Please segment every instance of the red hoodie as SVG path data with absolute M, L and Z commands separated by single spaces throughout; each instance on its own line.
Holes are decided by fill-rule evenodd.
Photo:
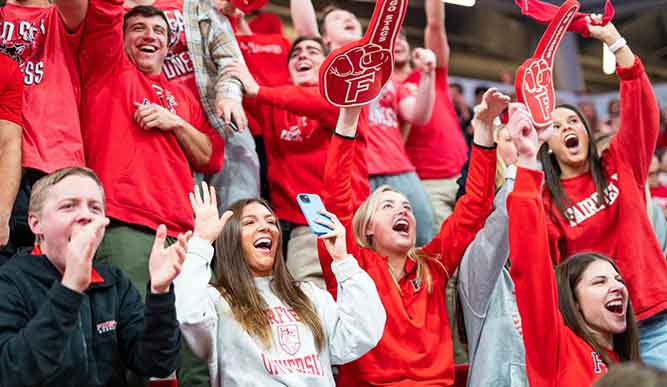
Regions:
M 428 265 L 432 278 L 432 292 L 428 292 L 425 284 L 416 281 L 417 263 L 408 258 L 405 264 L 406 275 L 399 281 L 400 293 L 388 269 L 386 258 L 369 249 L 357 247 L 351 225 L 353 214 L 361 203 L 351 196 L 351 178 L 352 160 L 360 151 L 354 141 L 334 134 L 327 156 L 324 177 L 323 201 L 330 212 L 335 213 L 346 227 L 348 251 L 357 259 L 360 265 L 374 280 L 387 314 L 387 319 L 384 334 L 377 346 L 357 361 L 342 366 L 337 384 L 344 386 L 451 386 L 454 381 L 454 368 L 452 344 L 445 300 L 445 287 L 450 274 L 455 271 L 466 248 L 483 225 L 492 208 L 496 162 L 496 150 L 473 147 L 466 195 L 461 198 L 453 214 L 443 224 L 439 233 L 422 251 L 430 258 Z M 332 260 L 322 243 L 318 243 L 318 250 L 327 288 L 335 298 L 337 285 L 335 278 L 330 268 Z
M 318 193 L 322 191 L 323 181 L 324 165 L 333 129 L 336 125 L 339 110 L 327 102 L 320 94 L 317 87 L 292 86 L 260 87 L 255 104 L 246 100 L 246 107 L 253 116 L 260 118 L 263 139 L 267 157 L 270 200 L 279 219 L 303 225 L 307 223 L 296 201 L 296 196 L 300 193 Z M 355 174 L 353 188 L 360 198 L 366 198 L 369 192 L 368 179 L 366 174 Z M 355 157 L 355 171 L 366 170 L 366 158 L 361 154 Z M 363 119 L 359 126 L 365 127 L 367 121 Z
M 156 75 L 145 75 L 129 60 L 124 51 L 122 23 L 124 11 L 122 0 L 91 0 L 86 17 L 85 32 L 79 58 L 83 93 L 81 119 L 87 165 L 97 173 L 105 189 L 108 216 L 124 222 L 156 229 L 161 223 L 166 225 L 170 236 L 192 229 L 194 220 L 188 196 L 194 184 L 189 160 L 173 132 L 155 129 L 143 130 L 134 122 L 135 102 L 146 104 L 155 103 L 175 113 L 209 138 L 213 147 L 209 163 L 198 170 L 210 174 L 221 170 L 224 153 L 224 141 L 210 126 L 196 96 L 179 83 L 168 81 L 163 73 Z
M 593 251 L 607 255 L 615 260 L 627 285 L 633 307 L 640 321 L 667 309 L 667 264 L 655 236 L 646 208 L 645 188 L 649 167 L 656 144 L 659 125 L 659 113 L 656 99 L 641 62 L 637 58 L 633 66 L 616 70 L 620 79 L 621 127 L 607 150 L 602 153 L 602 164 L 608 183 L 605 194 L 611 204 L 607 207 L 596 208 L 597 195 L 591 173 L 561 180 L 564 190 L 573 205 L 568 208 L 569 219 L 565 219 L 558 211 L 555 202 L 551 203 L 548 190 L 544 189 L 544 201 L 547 214 L 549 238 L 552 258 L 556 263 L 578 252 Z
M 556 280 L 550 258 L 545 214 L 541 196 L 543 172 L 518 168 L 514 189 L 508 197 L 509 232 L 511 275 L 514 282 L 518 308 L 521 316 L 523 337 L 525 346 L 528 379 L 531 387 L 554 386 L 589 386 L 600 376 L 607 372 L 607 367 L 591 346 L 566 326 L 559 311 Z M 607 350 L 607 354 L 613 361 L 618 361 L 618 356 L 613 352 Z

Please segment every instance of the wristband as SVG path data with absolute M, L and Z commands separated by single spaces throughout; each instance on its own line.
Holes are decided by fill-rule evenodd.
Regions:
M 626 46 L 627 46 L 627 41 L 622 37 L 618 38 L 613 44 L 609 45 L 608 47 L 611 52 L 615 54 L 616 52 Z

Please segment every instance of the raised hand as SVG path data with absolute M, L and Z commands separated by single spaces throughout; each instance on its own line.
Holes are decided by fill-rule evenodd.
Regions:
M 476 145 L 489 146 L 493 145 L 494 119 L 498 116 L 506 109 L 510 101 L 510 97 L 500 92 L 496 88 L 491 88 L 484 93 L 481 103 L 474 108 L 474 115 L 471 124 L 474 129 L 474 141 Z
M 188 241 L 192 235 L 192 231 L 188 231 L 185 235 L 179 234 L 175 243 L 166 248 L 164 246 L 167 235 L 167 231 L 166 226 L 160 225 L 157 230 L 149 261 L 149 270 L 151 285 L 151 293 L 156 294 L 168 293 L 171 284 L 181 271 L 181 268 L 186 256 L 187 246 Z
M 587 24 L 592 38 L 597 39 L 609 45 L 613 44 L 615 41 L 621 37 L 614 24 L 610 22 L 605 25 L 602 25 L 603 21 L 603 16 L 599 14 L 592 14 L 586 17 Z
M 173 130 L 179 127 L 183 126 L 184 121 L 176 114 L 157 104 L 153 103 L 145 105 L 135 102 L 134 105 L 136 110 L 133 116 L 134 121 L 144 130 L 155 129 L 159 129 L 165 131 Z
M 540 145 L 537 132 L 532 121 L 530 114 L 525 106 L 520 103 L 512 103 L 509 107 L 509 120 L 507 127 L 514 144 L 518 152 L 518 158 L 517 165 L 529 169 L 539 169 L 539 165 L 537 161 L 537 155 Z
M 346 244 L 346 229 L 335 215 L 325 210 L 319 212 L 331 220 L 329 221 L 317 218 L 315 222 L 332 230 L 333 231 L 318 237 L 323 240 L 325 247 L 334 261 L 343 260 L 348 254 Z
M 423 48 L 416 48 L 412 54 L 412 58 L 416 68 L 423 73 L 432 73 L 435 71 L 436 63 L 436 57 L 433 51 Z
M 97 217 L 89 223 L 74 229 L 71 237 L 65 252 L 65 268 L 61 282 L 63 286 L 75 291 L 82 293 L 89 287 L 92 268 L 92 261 L 96 251 L 104 236 L 105 227 L 109 224 L 109 219 L 105 217 Z
M 208 186 L 206 182 L 202 182 L 201 187 L 201 194 L 198 186 L 194 186 L 194 193 L 189 193 L 190 202 L 194 212 L 195 220 L 194 236 L 211 243 L 217 239 L 228 219 L 233 215 L 233 211 L 226 211 L 219 219 L 218 214 L 217 198 L 214 186 Z

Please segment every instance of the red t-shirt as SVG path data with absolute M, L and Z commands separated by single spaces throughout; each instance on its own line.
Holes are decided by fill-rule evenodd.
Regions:
M 282 35 L 283 31 L 282 22 L 279 16 L 274 14 L 259 11 L 250 21 L 248 24 L 253 33 L 258 34 L 278 34 Z
M 431 259 L 428 263 L 432 279 L 432 292 L 428 292 L 425 284 L 417 282 L 417 263 L 408 258 L 405 264 L 406 275 L 399 281 L 400 293 L 390 274 L 386 259 L 371 249 L 358 247 L 352 228 L 352 217 L 364 198 L 356 199 L 351 195 L 351 172 L 355 167 L 352 161 L 356 153 L 364 152 L 355 141 L 333 135 L 325 166 L 323 200 L 327 209 L 336 215 L 346 228 L 348 252 L 356 258 L 360 265 L 374 281 L 387 314 L 387 319 L 383 336 L 375 348 L 356 361 L 341 366 L 338 384 L 342 386 L 451 386 L 454 381 L 454 366 L 452 344 L 445 298 L 445 289 L 448 278 L 456 269 L 465 250 L 483 225 L 492 208 L 496 159 L 496 150 L 476 147 L 472 150 L 467 193 L 460 200 L 453 214 L 443 224 L 438 235 L 422 249 Z M 331 269 L 332 259 L 322 243 L 318 241 L 318 252 L 327 288 L 335 298 L 337 293 L 337 281 Z
M 295 199 L 299 193 L 321 193 L 323 186 L 324 165 L 332 134 L 337 122 L 338 109 L 327 103 L 320 94 L 317 87 L 280 86 L 278 87 L 261 87 L 257 99 L 258 105 L 252 109 L 253 115 L 260 117 L 263 125 L 262 134 L 267 157 L 269 192 L 271 202 L 277 215 L 280 219 L 303 225 L 307 223 Z M 354 174 L 354 191 L 361 197 L 366 197 L 369 192 L 367 175 Z M 358 170 L 365 169 L 365 160 L 361 154 L 355 161 Z M 360 126 L 366 125 L 361 121 Z
M 425 126 L 413 125 L 405 145 L 406 150 L 416 169 L 417 173 L 421 179 L 440 179 L 451 178 L 459 174 L 461 169 L 467 158 L 468 149 L 459 124 L 453 104 L 448 93 L 448 68 L 436 68 L 436 77 L 435 84 L 436 96 L 430 121 Z M 418 85 L 421 77 L 420 71 L 415 71 L 404 81 Z
M 290 43 L 283 35 L 277 34 L 253 34 L 251 35 L 237 35 L 237 40 L 245 61 L 250 72 L 260 86 L 278 86 L 290 84 L 287 66 Z
M 23 126 L 22 116 L 23 80 L 22 74 L 16 62 L 4 54 L 0 54 L 0 66 L 3 70 L 0 73 L 0 120 L 10 121 L 20 126 Z
M 88 165 L 99 175 L 105 189 L 108 216 L 122 221 L 155 229 L 162 223 L 167 226 L 169 235 L 173 236 L 193 228 L 193 217 L 188 195 L 194 184 L 189 161 L 175 135 L 168 131 L 142 129 L 133 121 L 134 102 L 158 104 L 174 112 L 197 129 L 206 134 L 212 143 L 213 153 L 209 162 L 201 172 L 212 173 L 219 171 L 223 163 L 224 142 L 209 125 L 197 99 L 189 90 L 176 82 L 169 82 L 163 74 L 152 76 L 140 72 L 124 53 L 122 22 L 124 11 L 121 0 L 92 0 L 86 18 L 86 30 L 81 49 L 80 62 L 83 90 L 83 99 L 81 117 Z
M 22 166 L 36 169 L 48 173 L 64 167 L 84 165 L 84 156 L 78 112 L 80 96 L 79 77 L 75 58 L 80 42 L 83 26 L 75 34 L 68 34 L 62 21 L 55 7 L 30 7 L 11 4 L 6 4 L 0 11 L 2 30 L 0 37 L 0 50 L 17 60 L 23 74 L 24 90 L 23 103 Z
M 554 386 L 589 386 L 599 377 L 607 372 L 607 367 L 597 352 L 586 342 L 566 326 L 559 309 L 556 279 L 550 258 L 546 218 L 541 196 L 543 172 L 519 168 L 513 192 L 508 196 L 507 204 L 509 220 L 509 231 L 511 274 L 515 287 L 517 303 L 522 323 L 522 334 L 525 346 L 528 379 L 531 387 Z M 611 351 L 606 352 L 614 363 L 619 361 L 617 354 Z
M 400 129 L 399 116 L 399 103 L 411 95 L 408 89 L 402 85 L 391 80 L 385 86 L 380 95 L 369 107 L 368 121 L 369 125 L 368 136 L 367 159 L 369 175 L 393 175 L 416 171 L 407 155 Z
M 667 287 L 663 286 L 667 281 L 667 265 L 647 214 L 645 188 L 649 167 L 655 147 L 658 132 L 659 114 L 657 102 L 641 62 L 637 59 L 633 67 L 617 70 L 620 79 L 621 127 L 608 148 L 601 156 L 604 173 L 609 181 L 604 193 L 610 202 L 609 207 L 597 207 L 597 195 L 591 173 L 561 180 L 564 191 L 573 204 L 567 209 L 568 219 L 563 218 L 550 198 L 548 190 L 544 189 L 544 203 L 549 222 L 549 235 L 552 259 L 557 263 L 578 252 L 593 251 L 607 255 L 616 261 L 627 286 L 637 319 L 643 320 L 667 309 Z

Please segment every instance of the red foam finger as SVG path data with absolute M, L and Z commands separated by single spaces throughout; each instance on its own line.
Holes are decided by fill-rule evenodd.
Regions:
M 551 113 L 555 106 L 555 92 L 553 84 L 553 68 L 554 58 L 560 44 L 568 28 L 572 22 L 580 6 L 578 2 L 573 0 L 568 0 L 559 8 L 558 12 L 551 21 L 544 34 L 540 40 L 533 56 L 525 61 L 517 70 L 515 85 L 517 100 L 524 103 L 527 107 L 536 128 L 544 128 L 551 125 Z
M 360 106 L 369 103 L 379 95 L 383 87 L 389 80 L 393 71 L 393 59 L 394 45 L 405 16 L 407 8 L 407 0 L 378 0 L 376 4 L 368 29 L 363 38 L 358 41 L 348 44 L 332 52 L 323 63 L 320 69 L 320 92 L 328 102 L 335 106 L 342 107 Z

